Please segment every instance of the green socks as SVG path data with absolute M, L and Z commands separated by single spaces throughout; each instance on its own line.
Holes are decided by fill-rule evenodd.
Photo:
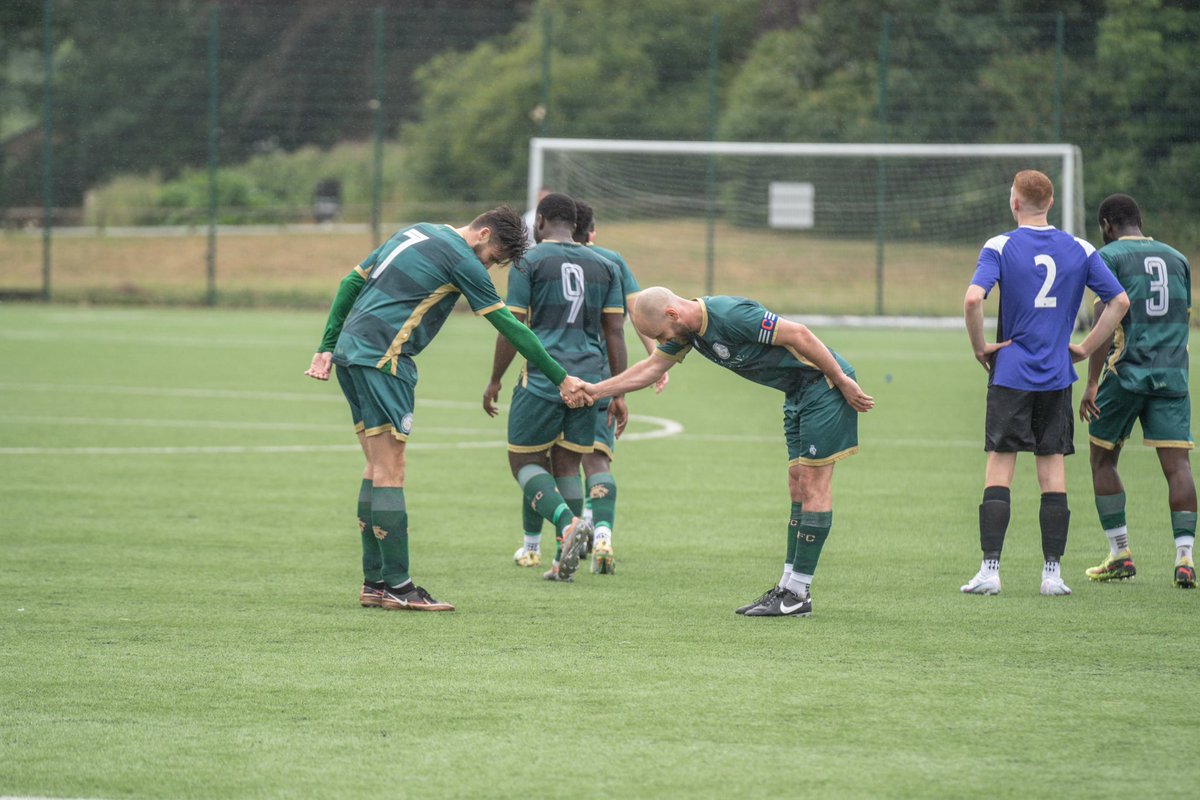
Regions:
M 360 488 L 357 504 L 357 513 L 360 532 L 362 552 L 362 564 L 365 584 L 379 584 L 382 580 L 382 558 L 378 542 L 372 530 L 371 513 L 372 481 L 363 478 Z
M 523 496 L 521 503 L 523 532 L 528 536 L 540 536 L 544 521 L 540 514 L 530 506 Z
M 786 556 L 785 563 L 788 565 L 792 565 L 795 559 L 797 547 L 799 528 L 803 505 L 802 503 L 792 502 L 788 531 Z
M 1178 512 L 1171 512 L 1171 522 L 1174 538 L 1187 537 L 1194 537 L 1197 524 L 1197 512 L 1182 511 Z
M 605 528 L 610 532 L 615 518 L 615 508 L 617 496 L 617 489 L 614 476 L 607 472 L 593 474 L 587 479 L 588 497 L 588 503 L 592 510 L 593 525 L 598 529 Z
M 568 506 L 574 516 L 581 516 L 583 508 L 583 490 L 578 474 L 566 476 L 555 476 L 555 482 L 557 490 Z
M 380 551 L 382 578 L 390 588 L 401 586 L 411 579 L 408 547 L 407 514 L 403 487 L 374 487 L 372 492 L 371 507 L 372 530 Z
M 1106 531 L 1112 530 L 1126 526 L 1126 494 L 1122 492 L 1117 494 L 1103 496 L 1099 495 L 1095 496 L 1095 503 L 1102 529 Z
M 561 543 L 562 535 L 574 516 L 570 508 L 558 490 L 555 479 L 542 467 L 535 465 L 526 465 L 518 471 L 517 478 L 528 506 L 544 519 L 552 522 L 556 530 L 556 539 Z M 559 551 L 556 555 L 556 561 L 562 553 Z
M 801 511 L 797 528 L 793 566 L 793 574 L 814 575 L 822 549 L 829 534 L 832 522 L 832 511 L 819 512 Z

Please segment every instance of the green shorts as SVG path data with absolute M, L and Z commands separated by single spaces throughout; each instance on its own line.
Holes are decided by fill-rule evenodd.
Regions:
M 398 441 L 406 441 L 411 430 L 413 419 L 415 381 L 410 380 L 406 377 L 395 377 L 372 367 L 338 365 L 336 369 L 337 379 L 350 408 L 355 431 L 369 437 L 389 432 Z
M 596 412 L 594 430 L 594 450 L 606 456 L 611 461 L 615 458 L 616 424 L 615 420 L 610 424 L 608 420 L 608 409 L 612 398 L 605 398 L 594 405 Z
M 1101 417 L 1089 423 L 1089 440 L 1094 444 L 1108 450 L 1116 449 L 1130 436 L 1135 421 L 1140 420 L 1144 445 L 1157 448 L 1194 448 L 1190 427 L 1190 398 L 1186 395 L 1179 397 L 1165 397 L 1131 392 L 1121 386 L 1116 376 L 1110 374 L 1099 386 L 1096 401 Z
M 596 406 L 569 409 L 561 400 L 547 400 L 531 392 L 519 384 L 514 389 L 508 416 L 508 452 L 533 453 L 548 450 L 556 444 L 566 449 L 581 453 L 589 453 L 593 451 Z
M 826 379 L 821 379 L 787 396 L 784 406 L 784 428 L 788 451 L 789 465 L 822 466 L 836 462 L 856 453 L 858 449 L 858 413 L 849 404 L 838 389 L 831 386 Z M 854 378 L 855 373 L 851 370 L 846 373 Z

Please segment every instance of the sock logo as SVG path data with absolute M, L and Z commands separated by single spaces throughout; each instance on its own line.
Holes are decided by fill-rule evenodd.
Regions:
M 384 540 L 387 536 L 387 531 L 381 527 L 376 525 L 377 526 L 373 526 L 372 531 L 374 535 L 377 540 Z
M 544 492 L 540 491 L 530 500 L 530 509 L 536 511 L 537 509 L 537 505 L 544 497 Z
M 804 541 L 808 543 L 815 543 L 816 537 L 814 534 L 806 533 L 798 530 L 796 536 L 797 540 Z
M 608 487 L 602 484 L 596 484 L 591 489 L 588 496 L 593 499 L 600 499 L 608 496 L 609 492 Z
M 358 521 L 359 528 L 360 530 L 360 534 L 365 532 L 367 525 L 366 521 L 360 518 Z

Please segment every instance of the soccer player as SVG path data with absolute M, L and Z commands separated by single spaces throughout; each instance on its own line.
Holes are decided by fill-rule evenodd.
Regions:
M 572 240 L 577 218 L 575 200 L 562 193 L 550 193 L 538 204 L 536 236 L 539 242 L 510 272 L 507 303 L 512 312 L 527 323 L 553 356 L 568 365 L 573 373 L 586 379 L 599 380 L 606 360 L 613 371 L 624 370 L 627 357 L 623 333 L 624 305 L 621 276 L 615 264 Z M 536 364 L 528 364 L 514 390 L 508 418 L 508 445 L 510 466 L 530 509 L 555 526 L 558 548 L 552 565 L 543 578 L 554 581 L 570 581 L 585 547 L 590 525 L 580 517 L 579 474 L 580 458 L 593 450 L 596 408 L 569 408 Z M 502 379 L 516 352 L 504 338 L 497 338 L 492 375 L 483 395 L 483 410 L 494 417 Z M 557 466 L 560 475 L 571 475 L 576 491 L 571 503 L 558 489 L 569 482 L 558 482 L 551 473 L 550 450 L 557 445 L 561 451 Z M 540 532 L 526 537 L 525 552 L 540 552 Z M 623 422 L 625 413 L 623 400 L 616 400 L 613 414 Z
M 1176 550 L 1174 585 L 1193 589 L 1197 579 L 1192 555 L 1197 517 L 1197 496 L 1189 459 L 1192 443 L 1188 383 L 1188 353 L 1190 294 L 1190 267 L 1186 258 L 1173 248 L 1143 235 L 1140 208 L 1131 196 L 1115 193 L 1101 203 L 1098 214 L 1104 245 L 1098 253 L 1130 296 L 1130 305 L 1110 346 L 1097 349 L 1090 358 L 1087 385 L 1079 407 L 1080 419 L 1089 424 L 1090 458 L 1096 507 L 1111 550 L 1101 564 L 1085 571 L 1090 580 L 1102 581 L 1130 578 L 1137 574 L 1128 543 L 1124 490 L 1117 466 L 1124 441 L 1130 436 L 1135 420 L 1140 420 L 1145 445 L 1155 447 L 1168 487 L 1170 515 Z
M 618 486 L 611 470 L 616 442 L 627 420 L 627 412 L 623 401 L 613 406 L 610 414 L 610 403 L 602 401 L 597 405 L 594 451 L 581 456 L 587 491 L 579 481 L 578 472 L 570 473 L 569 467 L 571 456 L 557 444 L 550 453 L 558 490 L 578 515 L 581 502 L 583 519 L 593 524 L 595 545 L 591 554 L 591 569 L 594 574 L 613 574 L 615 569 L 612 539 Z M 626 309 L 631 308 L 641 287 L 620 253 L 595 245 L 594 211 L 588 203 L 576 199 L 577 220 L 573 236 L 575 242 L 589 247 L 617 265 L 620 270 Z M 543 519 L 522 502 L 525 541 L 539 542 Z M 518 566 L 535 566 L 540 564 L 539 549 L 530 550 L 523 543 L 513 556 Z M 655 340 L 638 333 L 648 356 L 655 349 Z M 670 376 L 665 372 L 655 386 L 656 392 L 661 393 Z M 603 363 L 602 378 L 611 377 L 607 354 Z
M 413 426 L 414 395 L 417 373 L 414 358 L 429 344 L 446 320 L 461 293 L 475 313 L 484 317 L 567 395 L 578 395 L 579 379 L 573 378 L 547 353 L 537 338 L 504 307 L 486 269 L 519 258 L 525 251 L 525 230 L 519 214 L 503 205 L 460 227 L 422 223 L 401 229 L 344 277 L 332 305 L 320 345 L 305 375 L 325 381 L 336 363 L 338 381 L 351 409 L 352 420 L 367 461 L 357 503 L 364 579 L 360 594 L 361 606 L 423 611 L 454 611 L 454 605 L 436 600 L 411 579 L 408 545 L 408 520 L 404 490 L 406 443 Z
M 631 315 L 636 329 L 658 342 L 654 353 L 620 374 L 584 389 L 595 401 L 652 385 L 691 350 L 749 380 L 784 392 L 784 432 L 789 458 L 788 470 L 791 505 L 784 572 L 779 582 L 759 598 L 736 611 L 746 616 L 811 616 L 810 584 L 832 523 L 832 476 L 835 463 L 858 451 L 857 414 L 874 408 L 874 400 L 858 386 L 852 366 L 822 343 L 806 326 L 781 318 L 754 301 L 739 297 L 717 296 L 685 300 L 664 287 L 650 287 L 639 294 Z
M 983 496 L 979 511 L 980 542 L 983 555 L 981 569 L 959 591 L 970 594 L 993 595 L 1000 593 L 999 561 L 1010 516 L 1010 490 L 1018 452 L 1034 452 L 1041 493 L 1040 522 L 1044 562 L 1040 591 L 1042 595 L 1069 595 L 1071 591 L 1061 578 L 1060 563 L 1068 536 L 1070 515 L 1066 493 L 1064 456 L 1074 452 L 1071 386 L 1077 377 L 1071 362 L 1087 358 L 1113 331 L 1129 304 L 1127 295 L 1089 243 L 1048 225 L 1047 216 L 1053 204 L 1053 185 L 1043 172 L 1027 170 L 1017 173 L 1010 191 L 1010 210 L 1019 227 L 985 242 L 963 304 L 966 327 L 975 357 L 989 374 L 985 430 L 986 472 Z M 1094 329 L 1080 345 L 1070 345 L 1070 337 L 1086 285 L 1108 304 Z M 983 300 L 997 283 L 1001 288 L 997 343 L 986 343 L 983 324 Z

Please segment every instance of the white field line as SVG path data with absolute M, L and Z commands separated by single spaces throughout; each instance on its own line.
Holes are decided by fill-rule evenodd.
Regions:
M 71 393 L 215 399 L 321 402 L 346 403 L 344 398 L 333 381 L 333 392 L 275 392 L 189 388 L 142 387 L 77 384 L 28 383 L 0 382 L 0 392 Z M 434 400 L 417 398 L 417 406 L 457 409 L 470 409 L 481 408 L 480 404 L 472 401 Z
M 85 333 L 74 331 L 34 331 L 10 329 L 0 329 L 0 339 L 21 342 L 62 341 L 77 341 L 82 338 L 91 343 L 120 344 L 133 344 L 139 347 L 153 346 L 214 348 L 219 347 L 293 347 L 297 341 L 293 338 L 241 337 L 215 335 L 209 336 L 173 336 L 122 334 L 90 331 Z
M 272 445 L 250 446 L 239 445 L 187 446 L 82 447 L 0 447 L 0 456 L 57 455 L 106 455 L 216 455 L 239 454 L 280 454 L 361 452 L 357 443 L 330 445 Z M 641 441 L 676 436 L 683 433 L 683 426 L 674 420 L 640 415 L 630 415 L 631 420 L 650 424 L 656 427 L 649 431 L 628 433 L 622 436 L 622 442 Z M 500 449 L 507 445 L 502 439 L 481 441 L 434 442 L 412 441 L 406 447 L 410 450 L 443 450 Z M 339 429 L 349 430 L 348 424 Z M 158 421 L 146 420 L 151 424 Z
M 27 424 L 57 426 L 167 428 L 271 431 L 300 431 L 345 432 L 350 429 L 350 424 L 317 424 L 223 421 L 213 420 L 185 420 L 142 418 L 111 418 L 32 416 L 0 416 L 0 425 L 23 425 Z M 495 434 L 495 428 L 430 427 L 422 426 L 419 432 L 456 435 Z

